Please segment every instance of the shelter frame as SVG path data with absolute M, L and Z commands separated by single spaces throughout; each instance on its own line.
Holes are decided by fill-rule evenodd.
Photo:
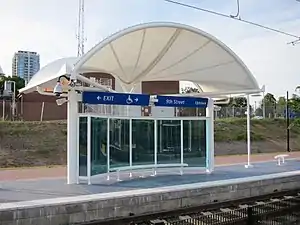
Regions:
M 150 168 L 154 170 L 152 176 L 156 176 L 157 170 L 161 166 L 164 168 L 168 168 L 168 163 L 160 164 L 158 161 L 158 121 L 176 121 L 180 122 L 180 163 L 175 164 L 170 162 L 171 167 L 179 167 L 181 176 L 183 174 L 184 160 L 184 146 L 183 142 L 184 136 L 184 121 L 203 121 L 205 124 L 205 165 L 203 166 L 199 164 L 196 169 L 198 171 L 205 171 L 210 174 L 214 169 L 214 127 L 213 99 L 208 99 L 208 104 L 206 110 L 206 116 L 198 117 L 147 117 L 143 116 L 139 117 L 105 115 L 101 115 L 93 113 L 77 113 L 76 119 L 77 131 L 76 151 L 68 152 L 70 154 L 70 158 L 75 159 L 76 157 L 76 165 L 68 164 L 68 183 L 74 183 L 74 177 L 77 183 L 86 182 L 91 185 L 95 178 L 99 183 L 99 179 L 106 180 L 105 179 L 103 175 L 105 174 L 107 181 L 117 176 L 117 180 L 119 180 L 119 174 L 115 176 L 111 174 L 110 159 L 110 129 L 111 131 L 110 122 L 112 120 L 127 120 L 129 123 L 129 133 L 128 137 L 129 149 L 129 164 L 126 168 L 126 171 L 129 172 L 129 177 L 132 177 L 133 171 L 142 172 Z M 154 156 L 152 164 L 143 165 L 133 166 L 133 135 L 132 137 L 133 130 L 132 125 L 134 120 L 147 121 L 153 121 L 154 127 Z M 106 132 L 107 130 L 106 139 L 107 142 L 106 147 L 106 173 L 101 174 L 101 178 L 99 178 L 99 174 L 92 175 L 91 156 L 92 152 L 91 148 L 92 144 L 91 131 L 91 118 L 100 118 L 106 121 Z M 86 165 L 87 165 L 86 172 L 86 176 L 80 176 L 79 167 L 80 169 L 79 144 L 79 122 L 80 118 L 87 118 L 87 139 L 86 146 L 87 150 Z M 192 167 L 187 167 L 187 171 Z M 114 171 L 118 170 L 116 166 Z
M 264 92 L 264 87 L 260 88 L 252 73 L 236 54 L 222 42 L 211 35 L 197 28 L 182 24 L 166 22 L 152 22 L 138 25 L 124 29 L 108 37 L 96 45 L 88 52 L 80 58 L 67 58 L 59 59 L 49 64 L 40 70 L 20 92 L 25 94 L 35 91 L 44 95 L 55 95 L 47 90 L 54 86 L 61 76 L 67 77 L 70 82 L 66 82 L 65 92 L 60 95 L 67 98 L 68 106 L 68 134 L 67 175 L 68 183 L 74 183 L 78 182 L 77 169 L 77 138 L 78 126 L 78 104 L 82 95 L 76 92 L 89 91 L 128 92 L 140 93 L 141 90 L 134 90 L 135 85 L 145 81 L 171 81 L 175 80 L 192 82 L 200 91 L 200 93 L 180 94 L 179 95 L 227 99 L 233 95 L 248 95 L 247 108 L 247 143 L 248 161 L 247 168 L 252 167 L 250 160 L 251 149 L 250 136 L 250 116 L 249 95 Z M 112 75 L 120 87 L 114 90 L 93 81 L 84 75 L 90 72 L 98 72 Z M 89 86 L 76 86 L 77 81 L 85 83 Z M 213 119 L 211 119 L 211 128 L 213 133 Z M 213 135 L 211 135 L 211 144 L 213 149 Z M 156 40 L 155 45 L 152 40 Z M 132 55 L 128 55 L 132 51 Z

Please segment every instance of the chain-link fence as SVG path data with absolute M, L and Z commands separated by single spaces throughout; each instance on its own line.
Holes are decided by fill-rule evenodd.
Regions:
M 65 104 L 58 106 L 55 101 L 47 102 L 25 102 L 19 101 L 14 104 L 11 100 L 0 100 L 0 120 L 17 120 L 34 121 L 38 121 L 59 120 L 66 119 L 67 115 L 67 104 Z M 265 107 L 265 109 L 250 107 L 250 112 L 252 117 L 279 118 L 285 118 L 285 108 L 273 107 Z M 215 118 L 231 118 L 235 117 L 237 118 L 246 117 L 247 113 L 247 107 L 215 107 Z M 111 106 L 101 105 L 99 106 L 86 106 L 84 111 L 89 112 L 98 113 L 105 114 L 100 109 L 104 108 L 106 113 L 110 113 L 115 112 L 117 107 L 121 114 L 127 112 L 127 108 L 124 106 Z M 182 110 L 184 110 L 184 116 L 205 116 L 205 110 L 200 109 L 198 110 L 186 108 L 182 109 L 178 108 L 179 115 L 182 116 Z M 145 109 L 142 108 L 142 114 L 147 114 Z M 149 114 L 151 114 L 151 110 L 146 107 Z M 83 108 L 78 108 L 82 113 Z M 93 109 L 97 107 L 97 110 Z
M 67 103 L 60 106 L 57 105 L 56 102 L 16 102 L 15 104 L 10 100 L 0 100 L 0 120 L 13 120 L 36 121 L 43 121 L 58 120 L 62 120 L 66 119 L 67 115 Z
M 66 103 L 59 106 L 55 101 L 47 102 L 25 102 L 19 101 L 14 104 L 11 100 L 0 100 L 0 120 L 8 120 L 40 121 L 61 120 L 67 120 L 67 105 Z M 79 113 L 92 113 L 102 115 L 106 115 L 124 116 L 130 113 L 130 115 L 138 117 L 141 116 L 150 116 L 161 117 L 166 114 L 170 116 L 181 116 L 179 117 L 188 116 L 205 116 L 205 109 L 187 108 L 176 108 L 176 110 L 173 108 L 158 107 L 152 108 L 151 106 L 147 107 L 131 106 L 130 107 L 119 105 L 97 105 L 79 104 Z
M 252 117 L 279 118 L 284 118 L 285 116 L 285 107 L 274 107 L 276 106 L 270 107 L 260 108 L 256 108 L 252 106 L 251 108 L 250 106 L 250 112 Z M 244 117 L 248 116 L 247 115 L 247 107 L 220 107 L 215 109 L 215 117 L 218 118 Z

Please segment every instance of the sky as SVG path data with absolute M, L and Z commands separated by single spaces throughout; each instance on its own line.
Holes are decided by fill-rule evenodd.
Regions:
M 195 10 L 168 3 L 161 0 L 85 0 L 85 23 L 86 43 L 85 47 L 87 51 L 106 37 L 124 28 L 141 23 L 157 21 L 177 22 L 194 26 L 215 36 L 233 50 L 243 61 L 254 75 L 260 85 L 266 85 L 266 91 L 279 96 L 285 95 L 286 91 L 293 92 L 296 86 L 300 84 L 300 62 L 298 62 L 300 54 L 300 45 L 287 45 L 287 43 L 296 39 L 290 37 L 225 18 L 219 17 Z M 41 58 L 41 66 L 63 57 L 76 56 L 77 52 L 77 42 L 76 38 L 78 10 L 78 0 L 0 0 L 0 65 L 6 74 L 11 74 L 11 63 L 14 52 L 21 50 L 37 51 Z M 248 20 L 288 32 L 300 36 L 300 3 L 295 0 L 240 0 L 240 15 L 242 19 Z M 220 12 L 228 15 L 237 13 L 236 0 L 181 0 L 181 2 Z

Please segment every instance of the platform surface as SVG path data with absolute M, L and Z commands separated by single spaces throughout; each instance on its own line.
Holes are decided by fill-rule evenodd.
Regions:
M 78 185 L 66 185 L 66 178 L 50 178 L 12 181 L 0 181 L 0 203 L 44 199 L 92 194 L 116 192 L 120 191 L 144 189 L 187 184 L 200 183 L 212 181 L 224 181 L 230 179 L 242 178 L 287 172 L 292 171 L 300 170 L 300 160 L 296 159 L 287 160 L 283 166 L 277 166 L 275 162 L 261 162 L 253 163 L 254 167 L 246 169 L 243 164 L 224 166 L 218 166 L 212 174 L 207 174 L 198 170 L 186 171 L 183 176 L 174 173 L 174 168 L 172 174 L 167 173 L 166 171 L 159 172 L 157 177 L 149 177 L 150 173 L 145 173 L 146 177 L 144 178 L 139 178 L 137 173 L 134 174 L 135 178 L 133 179 L 129 179 L 128 174 L 122 174 L 121 177 L 123 181 L 119 182 L 112 176 L 111 181 L 107 181 L 103 178 L 96 181 L 91 185 L 82 184 Z

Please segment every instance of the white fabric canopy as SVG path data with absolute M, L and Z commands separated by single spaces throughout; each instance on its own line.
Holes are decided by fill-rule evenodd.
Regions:
M 133 85 L 142 81 L 174 80 L 185 81 L 190 81 L 199 84 L 203 92 L 216 92 L 242 90 L 258 90 L 259 86 L 251 73 L 239 58 L 230 49 L 217 39 L 199 29 L 184 25 L 175 23 L 147 23 L 128 28 L 113 35 L 101 42 L 84 55 L 74 68 L 74 72 L 83 72 L 87 70 L 100 71 L 112 74 L 123 86 L 125 91 L 129 91 Z
M 35 91 L 36 91 L 36 87 L 39 86 L 43 88 L 50 88 L 55 86 L 57 81 L 57 78 L 62 75 L 66 75 L 71 73 L 74 66 L 78 60 L 79 58 L 74 57 L 70 57 L 68 58 L 64 58 L 56 60 L 48 64 L 35 74 L 24 88 L 20 89 L 20 93 L 29 93 Z
M 2 69 L 0 64 L 0 75 L 4 74 L 3 70 Z
M 258 83 L 251 73 L 238 56 L 233 53 L 230 49 L 217 39 L 201 30 L 185 25 L 174 23 L 147 23 L 128 28 L 114 34 L 101 42 L 79 59 L 71 58 L 58 60 L 48 65 L 36 74 L 29 83 L 21 92 L 27 92 L 34 87 L 58 77 L 64 73 L 68 73 L 71 69 L 73 75 L 88 72 L 102 72 L 111 74 L 122 87 L 124 92 L 131 91 L 134 86 L 142 81 L 153 81 L 168 80 L 189 81 L 194 83 L 200 88 L 202 92 L 228 92 L 259 91 Z M 70 64 L 76 66 L 70 69 Z M 61 71 L 63 66 L 68 68 Z

